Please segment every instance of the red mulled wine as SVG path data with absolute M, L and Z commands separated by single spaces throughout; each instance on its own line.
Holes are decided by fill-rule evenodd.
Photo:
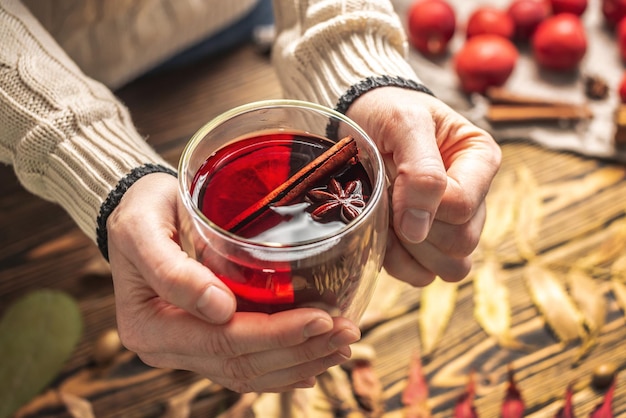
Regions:
M 300 256 L 289 260 L 249 257 L 245 254 L 211 255 L 220 266 L 212 269 L 238 297 L 238 310 L 248 311 L 275 312 L 301 306 L 318 306 L 331 311 L 341 311 L 350 304 L 371 253 L 372 243 L 370 238 L 354 239 L 334 250 L 306 253 L 306 242 L 336 235 L 364 210 L 372 190 L 371 181 L 357 155 L 347 155 L 346 148 L 338 149 L 339 144 L 321 137 L 299 133 L 272 132 L 253 136 L 230 143 L 209 156 L 194 177 L 190 191 L 196 204 L 206 218 L 221 228 L 247 240 L 281 248 L 304 245 Z

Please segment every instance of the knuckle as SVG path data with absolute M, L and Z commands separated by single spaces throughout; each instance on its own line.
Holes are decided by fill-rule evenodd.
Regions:
M 446 264 L 447 267 L 445 271 L 442 271 L 439 275 L 443 280 L 451 282 L 456 282 L 460 281 L 466 277 L 470 272 L 472 263 L 470 257 L 466 257 L 453 260 Z
M 407 104 L 406 100 L 388 104 L 383 108 L 384 117 L 377 117 L 372 125 L 376 135 L 382 138 L 392 135 L 398 130 L 398 126 L 407 128 L 419 123 L 422 127 L 426 127 L 434 133 L 435 131 L 435 122 L 430 111 L 424 106 Z
M 131 235 L 132 231 L 126 226 L 134 224 L 133 215 L 132 215 L 134 211 L 130 211 L 124 210 L 124 207 L 121 202 L 117 209 L 111 213 L 107 221 L 107 230 L 109 239 L 118 242 L 123 242 Z
M 296 356 L 296 360 L 301 363 L 313 361 L 320 357 L 319 349 L 317 351 L 313 344 L 302 344 L 298 349 Z
M 230 377 L 235 381 L 242 381 L 242 382 L 251 380 L 257 377 L 261 374 L 257 367 L 250 361 L 249 357 L 243 356 L 224 359 L 223 364 L 223 374 Z
M 133 328 L 119 324 L 118 327 L 118 331 L 121 343 L 128 350 L 136 353 L 140 353 L 145 351 L 145 339 L 140 336 Z
M 454 239 L 444 239 L 439 242 L 437 246 L 441 252 L 448 256 L 455 257 L 466 257 L 472 255 L 478 244 L 480 235 L 473 232 L 474 231 L 464 226 L 459 228 L 454 228 Z
M 211 355 L 215 355 L 226 358 L 236 358 L 239 354 L 238 350 L 236 349 L 236 345 L 225 333 L 221 333 L 211 333 L 209 337 L 208 341 L 206 345 L 207 354 Z
M 445 207 L 446 212 L 445 217 L 449 222 L 455 225 L 463 225 L 471 221 L 479 207 L 475 204 L 469 195 L 465 194 L 457 195 L 454 200 L 450 200 L 449 203 Z

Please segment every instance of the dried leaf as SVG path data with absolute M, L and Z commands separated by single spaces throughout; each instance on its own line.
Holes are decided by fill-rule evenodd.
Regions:
M 273 393 L 261 393 L 252 406 L 253 416 L 260 418 L 282 418 L 282 416 L 287 416 L 292 417 L 292 414 L 282 410 L 282 402 L 284 393 Z M 281 413 L 285 412 L 285 414 Z
M 522 418 L 524 415 L 525 406 L 520 391 L 517 387 L 514 377 L 514 372 L 510 367 L 508 372 L 509 378 L 509 382 L 502 406 L 501 413 L 502 418 Z
M 582 315 L 578 310 L 562 284 L 554 275 L 551 271 L 535 263 L 530 263 L 525 267 L 524 274 L 525 280 L 534 303 L 543 316 L 547 324 L 553 331 L 559 340 L 563 342 L 569 342 L 579 338 L 584 340 L 586 333 L 583 324 L 584 320 Z
M 240 395 L 241 396 L 236 403 L 232 405 L 229 409 L 219 414 L 217 418 L 247 418 L 250 412 L 255 401 L 259 398 L 260 394 L 255 392 L 251 392 Z
M 312 401 L 315 388 L 306 388 L 304 389 L 296 389 L 291 393 L 290 400 L 290 407 L 291 413 L 290 418 L 308 418 L 313 416 L 323 418 L 327 417 L 318 411 L 314 413 L 309 413 L 309 406 L 314 404 Z M 334 414 L 330 410 L 329 414 L 329 418 L 334 418 Z M 281 398 L 283 405 L 286 400 L 287 399 Z M 257 417 L 262 417 L 262 414 L 258 414 Z
M 584 272 L 577 268 L 573 268 L 568 272 L 567 279 L 570 294 L 582 315 L 588 332 L 584 339 L 576 361 L 581 359 L 588 354 L 589 350 L 596 344 L 597 338 L 606 319 L 607 306 L 602 289 L 594 279 Z
M 567 181 L 559 182 L 555 184 L 542 186 L 546 189 L 546 195 L 551 197 L 545 205 L 548 213 L 555 213 L 575 203 L 586 200 L 597 194 L 599 190 L 603 190 L 621 182 L 624 177 L 624 171 L 621 167 L 615 166 L 609 166 L 590 172 L 581 178 L 577 177 Z
M 504 274 L 498 262 L 494 256 L 488 256 L 473 276 L 474 296 L 474 315 L 477 321 L 487 334 L 496 339 L 499 344 L 505 347 L 519 349 L 522 345 L 511 336 L 511 314 L 509 293 L 508 289 L 502 280 Z
M 404 406 L 404 418 L 427 418 L 431 417 L 431 411 L 428 403 L 429 389 L 423 371 L 421 359 L 419 353 L 415 353 L 412 357 L 408 373 L 407 384 L 402 393 L 401 401 Z
M 369 303 L 359 323 L 359 327 L 363 330 L 367 329 L 378 323 L 388 319 L 405 313 L 407 309 L 406 305 L 397 303 L 400 296 L 412 286 L 407 283 L 399 280 L 392 276 L 383 268 L 379 275 L 374 292 L 375 296 Z
M 307 411 L 307 405 L 309 404 L 308 393 L 311 393 L 310 390 L 292 390 L 292 391 L 277 393 L 262 393 L 252 406 L 253 416 L 257 418 L 307 418 L 313 416 L 320 416 L 312 410 Z M 329 416 L 335 418 L 331 415 Z
M 543 218 L 543 199 L 539 185 L 535 177 L 528 167 L 524 166 L 520 166 L 517 170 L 517 182 L 519 189 L 517 220 L 515 227 L 515 239 L 518 250 L 523 259 L 530 260 L 536 256 L 535 245 L 539 236 L 541 223 Z
M 319 384 L 309 389 L 298 389 L 298 391 L 302 390 L 307 392 L 307 396 L 306 403 L 303 404 L 304 408 L 304 418 L 312 417 L 327 418 L 336 418 L 335 407 L 331 402 L 331 401 L 324 393 Z M 261 418 L 262 414 L 258 416 Z
M 516 213 L 516 209 L 518 202 L 518 190 L 515 186 L 515 175 L 510 172 L 500 174 L 495 180 L 486 198 L 487 214 L 480 242 L 481 247 L 490 252 L 498 246 L 504 238 L 512 232 Z
M 95 418 L 95 417 L 91 403 L 87 400 L 78 396 L 68 393 L 64 392 L 60 392 L 60 397 L 62 401 L 66 407 L 71 417 L 76 418 Z
M 475 397 L 475 375 L 474 371 L 470 371 L 469 377 L 465 392 L 459 397 L 456 403 L 454 410 L 454 418 L 478 418 L 477 410 L 474 406 L 473 402 Z
M 602 289 L 594 279 L 582 271 L 577 269 L 573 269 L 568 272 L 567 279 L 568 287 L 572 298 L 578 307 L 584 318 L 586 324 L 591 334 L 597 334 L 605 323 L 607 310 L 606 303 Z
M 614 379 L 610 387 L 606 393 L 602 402 L 596 406 L 590 414 L 590 418 L 613 418 L 612 405 L 612 401 L 615 389 L 616 384 L 616 380 Z
M 572 401 L 573 393 L 573 389 L 571 384 L 567 386 L 565 397 L 564 404 L 557 412 L 553 418 L 575 418 Z
M 78 306 L 74 299 L 62 292 L 53 290 L 38 290 L 30 293 L 15 302 L 8 308 L 0 322 L 0 357 L 2 361 L 0 368 L 0 417 L 8 416 L 47 386 L 58 374 L 73 351 L 82 333 L 82 317 Z
M 340 412 L 343 414 L 348 414 L 352 417 L 364 416 L 360 411 L 358 404 L 353 394 L 348 376 L 339 366 L 335 366 L 328 369 L 323 373 L 317 377 L 317 382 L 322 392 L 330 402 L 335 412 Z
M 163 418 L 184 418 L 190 416 L 191 408 L 191 404 L 198 394 L 207 389 L 213 387 L 215 391 L 222 388 L 221 386 L 214 383 L 207 379 L 201 379 L 194 383 L 178 394 L 173 396 L 168 400 Z
M 362 407 L 368 412 L 370 418 L 381 417 L 384 407 L 383 388 L 380 380 L 371 362 L 366 360 L 357 360 L 351 369 L 351 375 L 352 387 L 357 400 Z
M 622 219 L 616 222 L 615 231 L 598 247 L 591 253 L 576 262 L 576 267 L 583 269 L 588 269 L 593 270 L 598 266 L 609 262 L 623 254 L 626 247 L 626 219 Z
M 611 274 L 613 279 L 626 283 L 626 253 L 618 257 L 613 263 L 611 267 Z
M 421 344 L 424 355 L 429 355 L 433 351 L 444 332 L 448 324 L 454 310 L 457 298 L 458 283 L 454 282 L 447 282 L 438 277 L 432 283 L 422 289 L 420 297 L 420 307 L 419 324 Z
M 623 312 L 626 312 L 626 284 L 622 282 L 615 279 L 611 279 L 612 290 L 614 295 L 619 305 Z

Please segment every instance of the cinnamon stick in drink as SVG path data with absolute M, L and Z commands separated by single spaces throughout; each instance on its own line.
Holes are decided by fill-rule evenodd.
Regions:
M 355 139 L 350 136 L 346 136 L 336 143 L 314 160 L 301 169 L 284 183 L 273 190 L 264 197 L 232 219 L 223 229 L 236 233 L 269 210 L 274 206 L 286 205 L 292 202 L 322 180 L 329 177 L 347 164 L 356 164 L 358 151 Z

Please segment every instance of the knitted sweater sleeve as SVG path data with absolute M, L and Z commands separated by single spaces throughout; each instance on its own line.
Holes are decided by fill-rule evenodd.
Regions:
M 285 95 L 291 98 L 313 101 L 334 108 L 339 98 L 352 86 L 368 77 L 385 76 L 398 77 L 418 83 L 419 79 L 406 59 L 408 45 L 403 27 L 389 0 L 275 0 L 277 38 L 274 46 L 272 59 Z
M 98 215 L 102 204 L 121 179 L 133 169 L 148 163 L 167 166 L 166 162 L 154 151 L 136 131 L 127 110 L 105 86 L 85 76 L 22 4 L 16 0 L 0 0 L 0 37 L 2 44 L 0 51 L 0 161 L 13 165 L 16 175 L 25 188 L 43 198 L 60 204 L 89 237 L 95 241 Z

